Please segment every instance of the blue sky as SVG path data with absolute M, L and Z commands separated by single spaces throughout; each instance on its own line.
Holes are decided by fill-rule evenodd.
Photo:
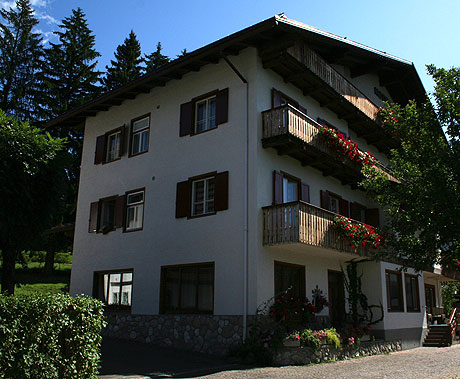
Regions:
M 81 7 L 87 16 L 89 26 L 96 36 L 96 48 L 103 55 L 99 60 L 99 69 L 103 70 L 113 57 L 116 48 L 128 35 L 132 28 L 136 33 L 145 54 L 154 50 L 157 42 L 161 41 L 164 54 L 174 57 L 185 47 L 189 52 L 237 31 L 282 12 L 288 17 L 414 62 L 427 91 L 432 91 L 433 82 L 426 74 L 425 65 L 432 63 L 440 67 L 460 66 L 460 50 L 458 44 L 460 29 L 458 18 L 460 11 L 460 0 L 389 0 L 385 1 L 343 0 L 305 0 L 301 1 L 247 0 L 219 1 L 197 0 L 193 1 L 103 0 L 31 0 L 41 22 L 39 26 L 46 39 L 54 37 L 49 33 L 56 29 L 60 20 L 70 15 L 73 8 Z M 0 7 L 12 5 L 12 0 L 0 0 Z

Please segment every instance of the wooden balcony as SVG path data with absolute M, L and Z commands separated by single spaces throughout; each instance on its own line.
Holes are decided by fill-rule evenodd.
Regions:
M 363 179 L 360 165 L 352 162 L 346 157 L 341 158 L 336 155 L 334 151 L 325 145 L 320 139 L 319 124 L 309 117 L 295 108 L 289 105 L 285 105 L 274 109 L 263 112 L 263 137 L 262 142 L 264 148 L 272 147 L 276 149 L 279 155 L 288 155 L 298 160 L 305 166 L 309 165 L 322 171 L 324 176 L 330 175 L 338 179 L 344 184 L 350 184 L 353 188 L 357 188 L 357 183 Z M 390 179 L 394 179 L 386 168 L 382 165 L 377 165 L 378 169 L 386 173 Z
M 337 250 L 348 253 L 355 254 L 362 256 L 370 256 L 369 248 L 365 247 L 351 248 L 348 242 L 341 237 L 338 230 L 334 227 L 333 222 L 335 214 L 331 212 L 302 201 L 297 201 L 271 206 L 263 207 L 263 242 L 264 246 L 292 244 L 298 243 L 318 247 Z
M 285 82 L 290 82 L 299 88 L 303 90 L 304 95 L 309 95 L 318 101 L 320 105 L 329 108 L 341 118 L 346 120 L 350 128 L 356 132 L 359 136 L 365 138 L 368 143 L 373 144 L 381 151 L 386 152 L 391 148 L 396 146 L 396 141 L 385 131 L 377 117 L 378 107 L 343 75 L 336 70 L 304 43 L 298 42 L 293 45 L 284 49 L 274 48 L 268 48 L 259 52 L 261 56 L 264 67 L 272 69 L 284 78 Z

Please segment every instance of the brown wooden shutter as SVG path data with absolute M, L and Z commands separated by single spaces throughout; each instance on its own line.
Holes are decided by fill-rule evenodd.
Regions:
M 350 205 L 350 217 L 355 220 L 359 220 L 361 216 L 360 213 L 360 208 L 361 208 L 356 202 L 352 202 Z
M 177 183 L 176 198 L 176 218 L 180 218 L 189 216 L 191 209 L 190 210 L 191 204 L 191 183 L 188 181 L 185 181 Z
M 193 130 L 193 102 L 189 102 L 187 103 L 181 104 L 180 113 L 180 137 L 192 134 Z
M 273 204 L 279 204 L 283 203 L 283 175 L 275 170 L 273 173 Z
M 229 181 L 229 175 L 228 171 L 216 174 L 215 181 L 215 211 L 220 211 L 228 209 Z
M 348 219 L 349 215 L 349 202 L 341 198 L 339 200 L 339 210 L 341 215 L 347 217 Z
M 90 204 L 90 211 L 89 224 L 89 228 L 88 232 L 93 233 L 97 231 L 98 222 L 99 206 L 99 202 L 94 202 Z
M 125 210 L 125 201 L 127 196 L 123 195 L 121 196 L 117 196 L 115 201 L 114 222 L 114 227 L 117 228 L 123 227 L 124 218 Z
M 375 227 L 379 227 L 380 224 L 379 219 L 379 210 L 378 208 L 374 208 L 372 209 L 366 209 L 366 223 Z
M 327 191 L 320 190 L 320 204 L 321 208 L 328 210 L 329 210 L 329 195 Z
M 228 120 L 228 88 L 227 88 L 223 90 L 222 90 L 217 93 L 216 100 L 216 125 L 219 125 L 227 122 Z
M 309 203 L 310 201 L 310 192 L 309 185 L 305 183 L 300 183 L 300 200 Z
M 272 108 L 275 108 L 281 106 L 281 93 L 275 89 L 272 89 Z
M 106 138 L 106 135 L 102 135 L 97 137 L 96 142 L 96 146 L 94 164 L 99 164 L 105 161 Z
M 127 127 L 126 125 L 121 127 L 120 138 L 120 146 L 119 157 L 123 156 L 126 153 L 129 142 L 128 141 L 129 134 L 128 131 L 128 125 Z

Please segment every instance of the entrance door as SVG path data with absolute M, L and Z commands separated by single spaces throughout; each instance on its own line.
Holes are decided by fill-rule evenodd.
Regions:
M 339 326 L 344 323 L 345 309 L 345 296 L 343 276 L 343 272 L 328 270 L 328 300 L 330 304 L 329 307 L 329 315 L 331 322 L 334 326 Z
M 428 313 L 433 314 L 433 309 L 436 305 L 435 296 L 435 285 L 425 284 L 425 297 L 427 309 Z

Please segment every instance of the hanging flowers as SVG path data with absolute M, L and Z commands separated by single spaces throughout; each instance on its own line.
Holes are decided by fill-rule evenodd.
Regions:
M 350 219 L 340 215 L 336 215 L 334 219 L 334 224 L 338 229 L 341 236 L 349 242 L 351 247 L 353 248 L 369 246 L 374 248 L 378 248 L 383 242 L 383 237 L 379 234 L 377 232 L 376 228 L 366 224 L 354 221 Z
M 346 137 L 341 133 L 335 129 L 327 126 L 319 125 L 318 128 L 322 140 L 324 144 L 335 151 L 338 155 L 343 156 L 347 158 L 353 162 L 360 165 L 369 165 L 373 167 L 376 165 L 377 161 L 375 157 L 370 153 L 361 151 L 357 146 L 357 143 Z

